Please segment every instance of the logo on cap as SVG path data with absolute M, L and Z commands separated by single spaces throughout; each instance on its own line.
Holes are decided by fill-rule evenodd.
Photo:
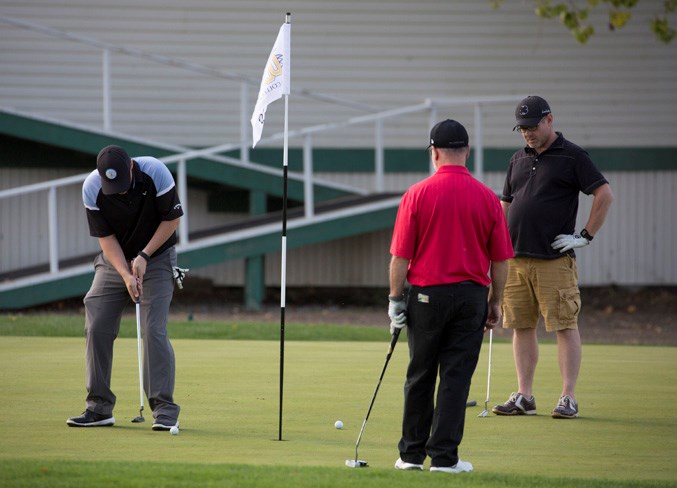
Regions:
M 524 116 L 528 114 L 529 110 L 528 106 L 526 105 L 521 105 L 519 111 L 519 115 Z
M 117 172 L 113 169 L 107 169 L 105 172 L 105 176 L 110 180 L 112 180 L 116 178 L 117 174 Z

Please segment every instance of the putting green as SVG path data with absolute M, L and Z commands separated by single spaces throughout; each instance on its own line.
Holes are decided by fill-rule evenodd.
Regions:
M 118 339 L 116 344 L 112 388 L 118 396 L 115 427 L 90 429 L 67 428 L 64 420 L 84 410 L 84 342 L 83 338 L 0 337 L 0 433 L 0 460 L 105 461 L 338 467 L 354 455 L 354 445 L 385 359 L 388 342 L 286 342 L 285 355 L 283 442 L 278 441 L 279 343 L 272 341 L 173 340 L 177 358 L 176 401 L 182 406 L 180 435 L 151 431 L 151 413 L 146 405 L 146 423 L 134 424 L 129 421 L 139 413 L 138 376 L 135 339 Z M 484 408 L 487 373 L 487 348 L 483 350 L 470 395 L 479 405 L 468 409 L 461 457 L 472 462 L 477 473 L 611 480 L 677 481 L 677 417 L 672 407 L 677 400 L 677 349 L 668 347 L 584 346 L 584 358 L 578 390 L 582 418 L 575 420 L 553 420 L 548 414 L 558 399 L 560 384 L 554 344 L 543 345 L 535 383 L 538 417 L 476 417 Z M 401 339 L 390 362 L 360 445 L 359 458 L 367 460 L 372 468 L 392 470 L 401 422 L 402 390 L 407 359 L 407 343 Z M 490 405 L 505 401 L 515 384 L 510 344 L 494 344 Z M 333 427 L 338 418 L 346 425 L 341 431 Z

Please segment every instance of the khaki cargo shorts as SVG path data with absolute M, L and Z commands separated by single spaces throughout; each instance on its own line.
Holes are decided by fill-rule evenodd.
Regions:
M 509 260 L 509 268 L 502 309 L 503 317 L 503 327 L 512 329 L 523 328 L 536 328 L 539 316 L 543 316 L 546 330 L 551 332 L 566 329 L 576 329 L 581 304 L 575 258 L 564 256 L 553 260 L 524 257 L 516 257 Z

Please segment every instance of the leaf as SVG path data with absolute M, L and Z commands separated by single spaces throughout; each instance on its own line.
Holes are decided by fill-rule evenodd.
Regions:
M 611 30 L 620 29 L 625 26 L 632 16 L 631 12 L 629 11 L 611 10 L 609 13 L 609 26 Z

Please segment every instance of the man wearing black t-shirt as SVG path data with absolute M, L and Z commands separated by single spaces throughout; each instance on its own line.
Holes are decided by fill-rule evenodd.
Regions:
M 513 349 L 519 389 L 505 403 L 492 407 L 496 415 L 536 415 L 536 404 L 532 392 L 533 380 L 538 358 L 537 321 L 543 315 L 546 331 L 556 332 L 559 363 L 563 384 L 560 400 L 552 412 L 553 418 L 574 418 L 578 416 L 578 403 L 575 396 L 575 388 L 581 364 L 581 343 L 577 323 L 580 299 L 574 249 L 588 245 L 603 224 L 613 199 L 610 185 L 583 149 L 567 140 L 553 128 L 553 115 L 547 102 L 539 96 L 530 96 L 520 102 L 515 110 L 516 126 L 526 142 L 526 147 L 513 155 L 510 162 L 501 199 L 507 218 L 515 255 L 509 262 L 509 271 L 503 302 L 503 327 L 513 329 Z M 575 230 L 579 192 L 593 196 L 593 203 L 586 225 L 577 235 Z
M 144 336 L 144 389 L 154 415 L 153 430 L 169 430 L 178 423 L 179 407 L 174 401 L 175 363 L 174 352 L 167 335 L 167 320 L 174 284 L 176 230 L 183 212 L 172 175 L 162 161 L 147 156 L 131 159 L 122 147 L 108 146 L 101 150 L 97 158 L 97 168 L 85 179 L 82 194 L 91 236 L 97 237 L 102 251 L 96 258 L 94 280 L 84 300 L 86 315 L 85 327 L 86 341 L 86 409 L 82 415 L 68 419 L 67 424 L 73 427 L 109 426 L 114 424 L 113 409 L 117 398 L 110 388 L 114 341 L 118 334 L 121 316 L 129 301 L 140 302 L 141 320 Z

